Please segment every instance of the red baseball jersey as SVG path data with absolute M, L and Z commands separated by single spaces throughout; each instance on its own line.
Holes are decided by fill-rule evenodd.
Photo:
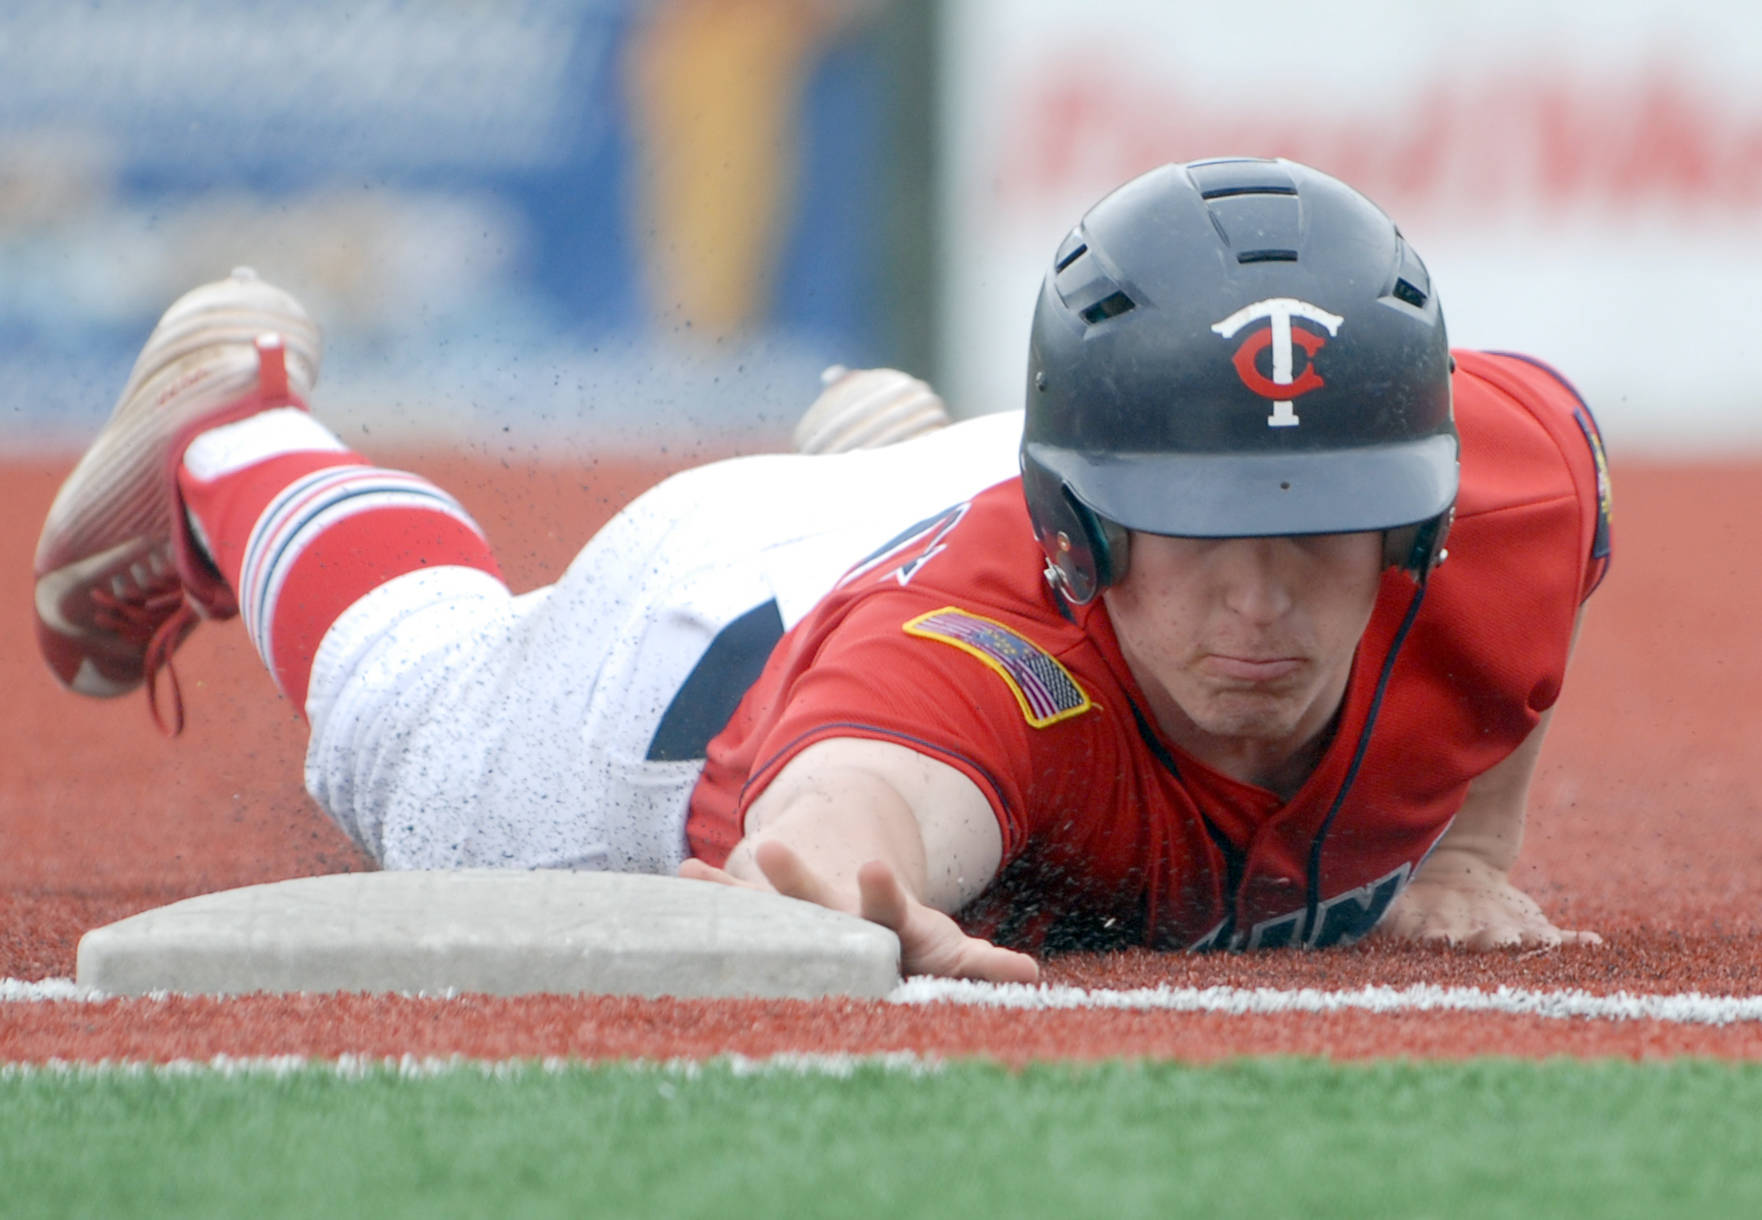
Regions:
M 1103 600 L 1066 609 L 1049 589 L 1017 479 L 1006 481 L 918 527 L 854 571 L 780 642 L 728 725 L 712 740 L 686 825 L 692 853 L 719 865 L 740 839 L 743 811 L 794 755 L 820 739 L 851 736 L 892 740 L 961 769 L 989 799 L 1002 832 L 1003 866 L 991 886 L 959 916 L 969 931 L 1014 946 L 1050 950 L 1142 944 L 1157 948 L 1318 946 L 1349 941 L 1368 932 L 1447 828 L 1472 780 L 1512 753 L 1559 696 L 1576 613 L 1608 564 L 1608 490 L 1600 443 L 1588 410 L 1558 374 L 1522 357 L 1459 352 L 1453 386 L 1463 474 L 1447 549 L 1383 683 L 1384 668 L 1419 589 L 1407 573 L 1386 571 L 1372 618 L 1355 656 L 1338 730 L 1312 775 L 1291 799 L 1223 775 L 1183 753 L 1161 734 L 1120 651 Z

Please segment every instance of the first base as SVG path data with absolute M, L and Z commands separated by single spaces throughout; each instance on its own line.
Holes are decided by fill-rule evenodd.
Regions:
M 104 995 L 322 992 L 531 994 L 546 993 L 697 997 L 882 997 L 899 982 L 897 937 L 879 925 L 784 896 L 671 877 L 559 871 L 468 870 L 440 872 L 373 872 L 309 877 L 201 895 L 88 931 L 77 948 L 77 982 Z

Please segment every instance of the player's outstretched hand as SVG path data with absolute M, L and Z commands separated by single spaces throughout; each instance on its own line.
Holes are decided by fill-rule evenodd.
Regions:
M 787 845 L 774 840 L 756 844 L 754 859 L 770 886 L 748 881 L 695 859 L 688 859 L 678 869 L 681 877 L 776 892 L 867 919 L 890 929 L 900 940 L 902 973 L 1003 982 L 1035 983 L 1040 975 L 1035 959 L 965 934 L 953 918 L 913 898 L 887 863 L 872 860 L 858 868 L 856 895 L 834 888 Z
M 1603 941 L 1596 932 L 1556 928 L 1531 897 L 1511 884 L 1505 873 L 1471 852 L 1438 849 L 1376 927 L 1375 936 L 1484 950 L 1518 948 L 1550 948 L 1566 945 L 1599 945 Z

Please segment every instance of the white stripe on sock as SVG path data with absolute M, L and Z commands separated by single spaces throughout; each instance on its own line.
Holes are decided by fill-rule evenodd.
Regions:
M 284 453 L 320 451 L 347 452 L 347 447 L 331 432 L 305 411 L 293 406 L 269 410 L 199 434 L 186 449 L 183 460 L 184 467 L 199 480 L 211 481 Z
M 275 668 L 272 644 L 275 610 L 290 571 L 305 550 L 337 523 L 359 514 L 390 509 L 418 509 L 454 519 L 482 538 L 481 530 L 453 498 L 422 478 L 391 471 L 353 466 L 309 475 L 283 492 L 258 521 L 249 540 L 238 589 L 241 618 L 265 665 Z

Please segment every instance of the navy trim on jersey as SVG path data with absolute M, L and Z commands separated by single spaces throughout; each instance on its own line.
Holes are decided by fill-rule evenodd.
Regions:
M 1519 360 L 1543 371 L 1554 379 L 1573 396 L 1576 401 L 1589 413 L 1590 408 L 1584 397 L 1572 382 L 1565 375 L 1552 365 L 1536 357 L 1523 353 L 1512 351 L 1495 350 L 1483 352 L 1484 355 Z
M 1611 520 L 1608 485 L 1607 460 L 1600 434 L 1588 409 L 1575 410 L 1574 416 L 1592 453 L 1597 476 L 1598 511 L 1591 552 L 1592 560 L 1607 561 L 1611 558 Z M 1599 585 L 1608 565 L 1604 562 L 1605 571 L 1598 574 L 1596 580 Z
M 724 626 L 715 636 L 662 715 L 646 754 L 647 761 L 676 761 L 705 758 L 708 741 L 726 726 L 745 694 L 758 679 L 771 654 L 785 632 L 779 608 L 774 598 L 752 609 Z
M 870 569 L 879 566 L 881 561 L 913 541 L 952 519 L 957 522 L 971 505 L 971 501 L 964 501 L 947 507 L 913 524 L 894 536 L 853 565 L 840 580 L 841 585 Z
M 1314 939 L 1320 932 L 1322 861 L 1327 838 L 1357 776 L 1370 742 L 1372 733 L 1398 657 L 1425 598 L 1427 573 L 1422 572 L 1415 592 L 1391 643 L 1382 667 L 1362 729 L 1344 779 L 1311 844 L 1307 867 L 1305 912 L 1301 927 L 1303 942 L 1315 947 Z
M 1246 873 L 1247 853 L 1235 845 L 1199 803 L 1187 786 L 1176 760 L 1157 735 L 1149 720 L 1136 703 L 1128 695 L 1127 702 L 1141 739 L 1160 765 L 1171 774 L 1189 796 L 1208 836 L 1225 861 L 1225 886 L 1228 904 L 1225 920 L 1213 934 L 1212 948 L 1228 948 L 1234 932 L 1240 890 Z

